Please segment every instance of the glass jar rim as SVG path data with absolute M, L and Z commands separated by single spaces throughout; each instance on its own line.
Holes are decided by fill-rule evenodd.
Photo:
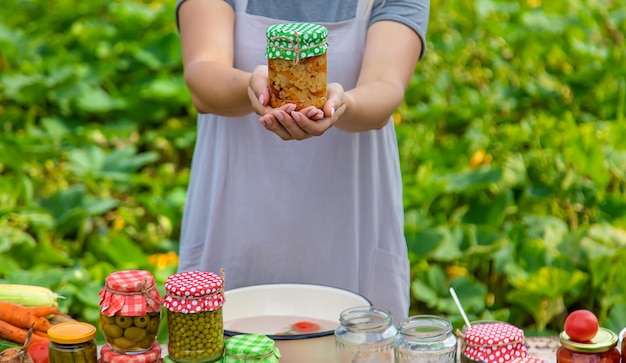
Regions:
M 417 337 L 424 340 L 439 340 L 444 339 L 452 334 L 452 323 L 447 319 L 441 316 L 423 314 L 425 315 L 416 315 L 408 317 L 400 322 L 398 332 L 401 334 L 406 336 Z
M 372 331 L 381 329 L 385 329 L 392 326 L 392 316 L 390 311 L 386 309 L 373 306 L 360 306 L 346 309 L 340 313 L 339 323 L 348 330 L 357 331 Z

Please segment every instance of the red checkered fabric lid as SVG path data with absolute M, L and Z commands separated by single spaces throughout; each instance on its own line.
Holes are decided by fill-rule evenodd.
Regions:
M 140 316 L 145 315 L 150 312 L 159 312 L 162 306 L 162 298 L 155 285 L 154 279 L 150 272 L 141 270 L 125 270 L 112 273 L 106 277 L 105 286 L 99 293 L 101 312 L 107 316 L 121 315 L 126 316 Z
M 166 295 L 164 302 L 164 306 L 169 310 L 173 312 L 192 313 L 215 310 L 221 307 L 224 303 L 223 284 L 223 279 L 215 274 L 210 272 L 196 271 L 188 271 L 171 275 L 167 278 L 165 283 Z
M 527 349 L 524 343 L 524 334 L 522 330 L 510 324 L 499 322 L 473 325 L 465 330 L 464 335 L 465 348 L 463 354 L 470 359 L 490 363 L 504 363 L 519 358 L 526 358 L 528 355 Z
M 161 346 L 156 340 L 150 350 L 142 353 L 135 353 L 129 354 L 119 353 L 112 350 L 111 346 L 107 343 L 103 345 L 100 351 L 100 358 L 99 363 L 162 363 L 162 357 L 161 359 L 162 351 Z

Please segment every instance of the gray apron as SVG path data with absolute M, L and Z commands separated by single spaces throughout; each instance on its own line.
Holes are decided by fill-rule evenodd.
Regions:
M 234 119 L 202 113 L 198 118 L 198 137 L 192 164 L 192 171 L 182 226 L 179 271 L 200 270 L 217 272 L 224 267 L 226 289 L 257 284 L 284 282 L 318 284 L 342 288 L 365 295 L 376 306 L 391 310 L 396 322 L 408 315 L 409 302 L 409 265 L 403 227 L 402 187 L 395 130 L 391 121 L 381 130 L 349 134 L 333 127 L 322 136 L 302 141 L 284 141 L 258 124 L 258 114 Z M 355 19 L 337 23 L 321 23 L 329 28 L 329 82 L 339 82 L 348 90 L 356 84 L 367 26 L 367 17 L 358 15 Z M 265 29 L 278 20 L 244 13 L 248 0 L 236 0 L 235 67 L 248 71 L 260 64 L 265 64 Z

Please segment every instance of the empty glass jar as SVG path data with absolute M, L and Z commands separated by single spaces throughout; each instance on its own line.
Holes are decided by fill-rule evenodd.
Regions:
M 394 340 L 395 358 L 395 363 L 456 363 L 457 340 L 452 331 L 452 325 L 450 321 L 442 317 L 430 315 L 416 315 L 408 318 L 400 322 L 398 333 Z
M 390 312 L 384 309 L 368 306 L 363 307 L 356 307 L 344 310 L 340 315 L 339 321 L 340 325 L 335 331 L 335 337 L 337 357 L 336 363 L 384 363 L 393 362 L 394 358 L 394 351 L 393 342 L 398 331 L 392 323 L 392 317 Z

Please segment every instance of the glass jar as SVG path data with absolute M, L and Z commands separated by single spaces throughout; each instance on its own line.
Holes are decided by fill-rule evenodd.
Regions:
M 525 343 L 524 334 L 523 330 L 505 322 L 484 320 L 472 322 L 470 327 L 464 326 L 462 334 L 461 356 L 460 361 L 463 363 L 500 363 L 501 360 L 510 361 L 520 358 L 524 358 L 528 356 L 528 352 Z
M 243 334 L 233 336 L 226 340 L 225 345 L 225 352 L 222 363 L 278 363 L 281 356 L 279 350 L 275 346 L 275 342 L 270 338 L 264 335 L 258 334 Z
M 326 27 L 317 24 L 301 23 L 289 23 L 285 24 L 275 24 L 269 27 L 266 32 L 267 39 L 266 54 L 268 61 L 268 85 L 270 92 L 269 106 L 276 108 L 289 103 L 296 105 L 296 111 L 312 105 L 322 110 L 327 98 L 327 43 L 328 31 Z
M 223 279 L 212 272 L 189 271 L 175 274 L 168 277 L 165 283 L 166 295 L 164 303 L 167 313 L 168 335 L 168 357 L 177 362 L 215 362 L 222 358 L 224 347 L 224 334 L 222 306 L 224 302 L 223 287 Z
M 48 329 L 47 334 L 50 342 L 48 346 L 49 350 L 48 357 L 50 363 L 66 363 L 70 362 L 93 363 L 97 363 L 97 345 L 95 340 L 96 332 L 96 327 L 90 324 L 81 322 L 66 322 L 53 325 Z
M 99 363 L 162 363 L 163 359 L 161 358 L 162 352 L 161 346 L 156 340 L 148 351 L 139 353 L 120 353 L 113 350 L 109 343 L 104 344 L 100 350 L 100 356 Z
M 620 353 L 617 348 L 618 335 L 608 329 L 600 327 L 595 337 L 589 342 L 573 342 L 566 333 L 562 332 L 559 337 L 561 344 L 556 354 L 556 363 L 591 363 L 595 362 L 612 363 L 620 363 L 621 357 Z
M 146 352 L 152 348 L 159 330 L 161 319 L 162 300 L 155 284 L 154 278 L 150 272 L 141 270 L 127 270 L 110 273 L 105 280 L 105 285 L 99 294 L 100 298 L 100 324 L 106 341 L 114 351 L 121 353 L 135 353 Z
M 456 363 L 457 340 L 452 331 L 452 325 L 450 321 L 442 317 L 429 315 L 416 315 L 408 318 L 400 322 L 397 335 L 394 340 L 395 358 L 395 363 Z
M 370 306 L 355 307 L 344 310 L 340 315 L 339 320 L 340 324 L 334 332 L 336 345 L 337 363 L 355 363 L 359 362 L 378 363 L 382 363 L 393 362 L 394 356 L 394 339 L 397 334 L 397 330 L 392 323 L 392 317 L 390 312 L 384 309 Z

